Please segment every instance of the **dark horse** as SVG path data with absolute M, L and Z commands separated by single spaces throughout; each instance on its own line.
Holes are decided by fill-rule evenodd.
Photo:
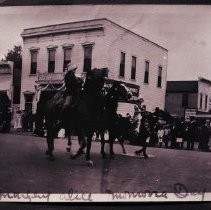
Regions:
M 73 159 L 79 156 L 83 153 L 83 149 L 87 146 L 86 155 L 86 159 L 89 164 L 93 165 L 93 163 L 90 159 L 91 140 L 94 132 L 96 128 L 99 123 L 99 111 L 102 101 L 102 97 L 101 92 L 105 82 L 105 78 L 108 73 L 108 69 L 94 69 L 86 73 L 87 75 L 86 80 L 77 105 L 73 108 L 74 107 L 69 107 L 64 120 L 63 127 L 69 137 L 73 131 L 76 131 L 80 143 L 80 147 L 75 155 L 71 155 Z M 61 106 L 58 106 L 56 101 L 61 100 L 61 105 L 64 101 L 64 95 L 57 93 L 46 105 L 46 110 L 45 115 L 47 134 L 47 141 L 48 149 L 46 153 L 49 157 L 50 161 L 54 159 L 53 153 L 54 147 L 54 139 L 56 135 L 61 127 L 58 127 L 57 123 L 60 111 L 61 111 Z
M 116 114 L 115 113 L 116 108 L 112 107 L 112 103 L 108 103 L 107 106 L 107 116 L 109 116 L 108 123 L 109 138 L 110 148 L 110 157 L 113 158 L 114 156 L 113 148 L 113 144 L 115 139 L 119 139 L 118 140 L 122 148 L 124 155 L 126 152 L 124 145 L 124 141 L 127 139 L 132 145 L 137 145 L 143 147 L 139 150 L 135 151 L 136 156 L 137 155 L 141 155 L 139 154 L 143 153 L 144 158 L 148 158 L 146 151 L 148 145 L 154 145 L 157 141 L 156 136 L 157 138 L 156 127 L 158 123 L 158 121 L 157 120 L 152 113 L 148 112 L 143 112 L 142 114 L 142 118 L 140 122 L 134 122 L 124 117 L 120 116 Z M 101 153 L 104 159 L 106 156 L 104 149 L 105 143 L 105 141 L 102 137 L 101 144 Z M 138 123 L 140 123 L 140 127 L 138 133 L 136 130 Z M 109 99 L 108 102 L 110 101 Z
M 121 140 L 120 136 L 121 136 L 124 129 L 122 126 L 123 125 L 120 120 L 122 118 L 117 114 L 118 102 L 122 100 L 125 101 L 129 100 L 132 96 L 131 92 L 125 85 L 118 81 L 116 81 L 110 89 L 108 89 L 107 93 L 104 97 L 104 108 L 102 113 L 102 117 L 101 121 L 103 122 L 103 126 L 99 131 L 101 135 L 101 153 L 104 159 L 105 157 L 106 159 L 105 149 L 104 151 L 105 143 L 104 135 L 105 131 L 107 131 L 109 135 L 110 155 L 111 158 L 115 158 L 114 157 L 113 145 L 116 138 L 118 139 L 120 144 L 124 150 L 123 142 Z

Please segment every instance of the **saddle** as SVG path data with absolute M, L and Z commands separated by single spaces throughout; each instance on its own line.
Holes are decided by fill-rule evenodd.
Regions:
M 54 112 L 52 113 L 57 112 L 61 109 L 64 103 L 65 99 L 64 94 L 61 92 L 56 93 L 47 103 L 46 105 L 47 111 L 48 109 L 51 113 Z

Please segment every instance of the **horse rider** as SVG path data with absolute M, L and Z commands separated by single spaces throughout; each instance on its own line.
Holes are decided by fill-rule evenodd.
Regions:
M 65 101 L 62 108 L 62 119 L 64 119 L 67 109 L 71 107 L 72 108 L 76 107 L 77 103 L 78 104 L 80 96 L 80 92 L 82 88 L 83 80 L 75 75 L 76 69 L 77 69 L 77 65 L 76 65 L 69 63 L 67 65 L 67 71 L 66 69 L 64 80 L 66 89 L 65 92 Z

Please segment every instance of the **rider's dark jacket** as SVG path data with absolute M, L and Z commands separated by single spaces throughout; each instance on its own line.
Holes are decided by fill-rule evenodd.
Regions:
M 65 76 L 64 80 L 66 88 L 66 92 L 65 90 L 66 95 L 72 96 L 74 97 L 78 95 L 82 87 L 83 82 L 81 78 L 76 77 L 73 71 L 69 71 Z

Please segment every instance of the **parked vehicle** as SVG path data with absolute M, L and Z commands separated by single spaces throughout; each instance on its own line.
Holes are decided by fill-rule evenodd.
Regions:
M 3 132 L 8 132 L 10 131 L 11 123 L 11 115 L 12 117 L 11 110 L 11 102 L 9 98 L 6 93 L 7 92 L 0 91 L 0 131 Z

